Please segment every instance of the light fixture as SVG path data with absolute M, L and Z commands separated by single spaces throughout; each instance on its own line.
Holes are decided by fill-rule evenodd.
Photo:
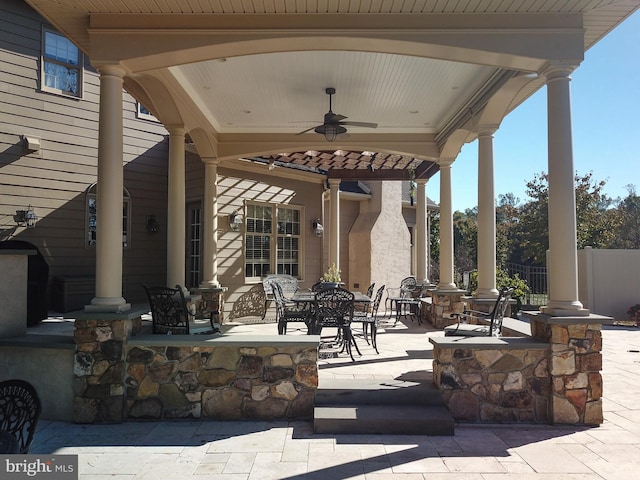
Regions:
M 146 227 L 147 231 L 150 233 L 154 233 L 158 232 L 159 228 L 159 224 L 155 217 L 155 215 L 151 215 L 147 218 Z
M 34 228 L 38 218 L 34 211 L 33 206 L 29 205 L 26 210 L 17 210 L 14 219 L 17 225 L 29 228 Z
M 243 223 L 243 220 L 242 215 L 238 209 L 235 209 L 229 216 L 229 225 L 231 230 L 236 232 L 239 231 Z
M 39 151 L 41 147 L 40 138 L 25 135 L 21 136 L 23 146 L 25 150 L 32 152 Z
M 323 233 L 323 225 L 321 224 L 319 219 L 317 219 L 312 221 L 312 228 L 314 232 L 314 234 L 318 237 L 322 237 Z

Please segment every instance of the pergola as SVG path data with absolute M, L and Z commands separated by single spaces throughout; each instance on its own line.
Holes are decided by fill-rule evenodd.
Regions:
M 549 302 L 544 312 L 559 316 L 590 315 L 578 299 L 575 208 L 571 121 L 570 74 L 582 62 L 585 51 L 640 6 L 636 0 L 613 0 L 504 2 L 499 0 L 477 2 L 309 1 L 202 2 L 175 0 L 26 1 L 86 53 L 100 74 L 99 217 L 95 296 L 91 309 L 121 312 L 129 307 L 121 296 L 122 270 L 121 226 L 122 162 L 122 87 L 148 108 L 170 133 L 168 240 L 168 282 L 179 279 L 184 269 L 174 252 L 184 250 L 184 236 L 176 226 L 184 224 L 184 154 L 187 135 L 205 164 L 204 253 L 204 283 L 217 285 L 217 225 L 216 182 L 218 165 L 258 157 L 283 163 L 304 164 L 327 170 L 333 206 L 341 179 L 415 179 L 418 186 L 418 277 L 426 278 L 424 207 L 427 179 L 440 171 L 441 258 L 439 291 L 454 290 L 451 166 L 464 144 L 478 138 L 478 296 L 495 297 L 495 228 L 493 135 L 506 115 L 544 85 L 548 95 L 549 195 Z M 325 87 L 336 88 L 332 110 L 352 121 L 378 123 L 376 129 L 348 125 L 348 134 L 330 143 L 316 132 L 298 133 L 320 123 L 328 107 Z

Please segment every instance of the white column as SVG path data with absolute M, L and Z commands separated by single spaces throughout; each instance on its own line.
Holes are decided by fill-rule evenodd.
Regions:
M 205 165 L 205 180 L 204 197 L 203 220 L 202 238 L 203 244 L 203 277 L 200 286 L 204 288 L 209 287 L 219 287 L 217 261 L 218 238 L 217 234 L 218 228 L 217 184 L 218 180 L 217 170 L 219 162 L 214 158 L 202 158 Z
M 416 179 L 417 187 L 416 228 L 416 274 L 418 282 L 425 284 L 429 284 L 427 264 L 427 244 L 428 238 L 427 223 L 426 192 L 427 179 Z
M 453 231 L 453 215 L 452 200 L 451 177 L 451 161 L 441 161 L 440 166 L 440 271 L 440 280 L 437 288 L 444 291 L 451 290 L 458 290 L 454 280 L 454 254 Z
M 100 91 L 97 188 L 96 267 L 96 295 L 91 301 L 90 305 L 85 306 L 85 310 L 94 311 L 119 312 L 129 310 L 131 306 L 122 298 L 123 220 L 123 126 L 122 93 L 124 69 L 116 65 L 100 67 Z
M 186 238 L 185 231 L 186 227 L 185 210 L 186 206 L 185 187 L 185 129 L 180 126 L 167 126 L 169 133 L 168 201 L 167 236 L 167 286 L 172 287 L 176 285 L 185 286 L 185 258 Z
M 572 132 L 570 86 L 570 76 L 573 66 L 567 65 L 554 65 L 543 72 L 547 79 L 548 139 L 549 197 L 548 205 L 549 227 L 549 253 L 548 257 L 549 289 L 549 302 L 541 309 L 546 313 L 557 316 L 584 315 L 590 314 L 578 299 L 577 236 L 576 207 L 574 185 L 574 167 L 572 147 Z
M 478 253 L 478 286 L 474 296 L 481 298 L 495 298 L 498 294 L 496 287 L 496 220 L 494 178 L 493 135 L 496 130 L 495 126 L 483 126 L 478 133 L 478 237 L 477 241 Z
M 340 269 L 339 260 L 339 200 L 339 189 L 341 181 L 340 179 L 329 179 L 330 195 L 330 237 L 329 260 L 329 265 L 335 264 Z

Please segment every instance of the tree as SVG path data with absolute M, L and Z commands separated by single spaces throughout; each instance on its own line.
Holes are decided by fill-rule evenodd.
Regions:
M 457 211 L 453 213 L 453 226 L 454 248 L 455 256 L 454 265 L 457 272 L 461 273 L 467 271 L 475 270 L 477 263 L 477 208 L 472 209 L 467 209 L 463 212 Z
M 635 186 L 631 184 L 627 186 L 628 195 L 623 199 L 619 201 L 617 212 L 617 222 L 615 236 L 612 245 L 613 248 L 640 249 L 640 197 L 636 193 Z

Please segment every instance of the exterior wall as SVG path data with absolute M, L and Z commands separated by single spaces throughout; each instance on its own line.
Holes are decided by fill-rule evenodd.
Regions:
M 20 0 L 5 0 L 0 5 L 0 185 L 0 241 L 10 238 L 31 242 L 40 250 L 49 266 L 49 281 L 55 276 L 78 275 L 93 275 L 95 270 L 95 249 L 86 246 L 86 189 L 96 181 L 97 165 L 99 91 L 99 76 L 86 62 L 84 73 L 83 98 L 78 99 L 42 92 L 38 84 L 43 20 Z M 130 302 L 145 298 L 139 283 L 165 277 L 166 268 L 165 226 L 166 222 L 167 149 L 166 130 L 159 124 L 136 118 L 136 105 L 132 96 L 124 95 L 124 184 L 131 194 L 130 246 L 124 250 L 123 271 L 126 287 L 125 296 Z M 35 229 L 17 228 L 12 218 L 17 209 L 22 209 L 31 204 L 39 218 Z M 35 152 L 26 152 L 21 145 L 21 134 L 41 138 L 41 149 Z M 151 234 L 146 231 L 146 218 L 153 213 L 161 224 L 160 233 Z
M 624 320 L 628 318 L 626 311 L 630 306 L 640 303 L 640 283 L 637 278 L 640 267 L 640 250 L 604 249 L 594 249 L 588 247 L 578 251 L 578 273 L 579 299 L 587 309 L 596 314 L 610 316 L 618 320 Z

